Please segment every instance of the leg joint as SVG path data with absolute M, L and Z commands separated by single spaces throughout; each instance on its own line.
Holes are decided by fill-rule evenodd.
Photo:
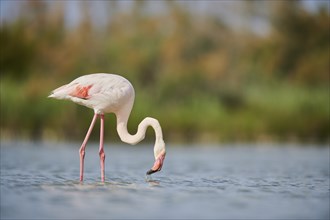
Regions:
M 104 160 L 105 158 L 105 154 L 103 149 L 99 151 L 99 153 L 100 159 Z
M 85 156 L 85 150 L 84 149 L 80 149 L 79 152 L 80 156 L 83 157 Z

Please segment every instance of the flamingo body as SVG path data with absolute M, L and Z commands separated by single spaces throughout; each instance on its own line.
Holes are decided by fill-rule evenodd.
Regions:
M 54 90 L 50 97 L 61 99 L 68 99 L 78 104 L 94 109 L 95 112 L 99 114 L 102 113 L 115 113 L 122 109 L 125 104 L 129 104 L 128 102 L 134 101 L 135 94 L 134 89 L 130 82 L 126 79 L 121 76 L 113 74 L 97 73 L 82 76 L 74 80 L 70 83 L 59 88 Z
M 148 117 L 146 118 L 139 124 L 137 133 L 134 135 L 129 134 L 127 130 L 127 124 L 130 113 L 134 103 L 135 93 L 133 86 L 128 80 L 121 76 L 115 74 L 99 73 L 84 75 L 74 80 L 70 83 L 62 86 L 54 90 L 49 97 L 59 99 L 67 99 L 81 105 L 85 106 L 94 110 L 94 116 L 84 141 L 79 151 L 80 155 L 80 180 L 83 181 L 83 176 L 85 149 L 88 140 L 97 118 L 100 117 L 101 121 L 100 136 L 100 146 L 99 150 L 101 170 L 101 178 L 104 182 L 104 167 L 105 155 L 103 147 L 104 117 L 104 113 L 115 113 L 117 117 L 117 131 L 122 141 L 131 144 L 135 144 L 144 139 L 145 133 L 148 126 L 152 126 L 155 131 L 156 139 L 154 149 L 155 162 L 153 167 L 146 174 L 151 174 L 160 170 L 161 170 L 166 154 L 161 127 L 156 119 Z

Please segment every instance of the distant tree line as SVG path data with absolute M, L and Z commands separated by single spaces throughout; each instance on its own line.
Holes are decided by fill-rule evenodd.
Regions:
M 298 1 L 280 1 L 271 3 L 265 7 L 273 7 L 268 17 L 270 28 L 269 33 L 261 36 L 248 29 L 238 30 L 230 26 L 220 18 L 214 15 L 196 16 L 186 8 L 174 1 L 164 1 L 168 12 L 159 14 L 145 13 L 148 2 L 136 1 L 130 11 L 116 11 L 116 1 L 104 2 L 111 16 L 101 30 L 93 24 L 88 4 L 84 0 L 80 3 L 83 16 L 78 25 L 70 28 L 66 27 L 65 18 L 65 5 L 61 2 L 50 8 L 49 3 L 42 1 L 26 1 L 22 6 L 21 14 L 15 21 L 2 23 L 0 32 L 1 138 L 51 139 L 80 138 L 84 133 L 90 119 L 88 112 L 82 107 L 71 104 L 45 99 L 51 90 L 81 75 L 96 72 L 108 72 L 122 74 L 135 85 L 137 93 L 136 101 L 129 125 L 131 132 L 135 132 L 138 124 L 145 116 L 150 115 L 159 119 L 163 127 L 165 138 L 174 141 L 228 142 L 237 141 L 306 141 L 329 142 L 329 11 L 325 8 L 320 8 L 316 13 L 305 10 Z M 257 3 L 248 1 L 242 4 L 247 14 L 252 13 Z M 111 138 L 118 139 L 115 129 L 115 116 L 110 116 L 114 121 L 105 128 L 112 131 Z M 148 136 L 152 139 L 152 133 Z

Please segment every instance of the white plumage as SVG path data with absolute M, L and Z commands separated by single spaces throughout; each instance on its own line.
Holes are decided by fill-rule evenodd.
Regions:
M 163 138 L 162 131 L 158 121 L 153 118 L 147 117 L 139 124 L 137 133 L 134 135 L 129 134 L 127 130 L 127 122 L 134 103 L 135 93 L 133 86 L 128 80 L 121 76 L 113 74 L 101 73 L 96 73 L 94 74 L 84 75 L 74 80 L 70 83 L 60 87 L 54 90 L 49 97 L 59 99 L 67 99 L 90 108 L 94 110 L 94 116 L 84 141 L 80 149 L 80 180 L 83 181 L 84 158 L 86 145 L 91 132 L 98 116 L 101 120 L 100 139 L 100 149 L 99 149 L 101 169 L 101 178 L 104 182 L 104 164 L 105 156 L 103 147 L 104 113 L 115 113 L 117 120 L 117 131 L 122 141 L 131 144 L 135 144 L 144 139 L 145 133 L 148 126 L 152 126 L 155 131 L 156 139 L 154 149 L 155 162 L 153 167 L 146 174 L 151 174 L 160 170 L 161 170 L 166 154 L 165 145 Z

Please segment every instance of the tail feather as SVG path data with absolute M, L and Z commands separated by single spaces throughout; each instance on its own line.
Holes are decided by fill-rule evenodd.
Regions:
M 63 85 L 65 86 L 62 86 L 52 91 L 48 97 L 48 98 L 63 99 L 67 98 L 67 97 L 69 93 L 68 89 L 69 91 L 69 89 L 67 85 Z

